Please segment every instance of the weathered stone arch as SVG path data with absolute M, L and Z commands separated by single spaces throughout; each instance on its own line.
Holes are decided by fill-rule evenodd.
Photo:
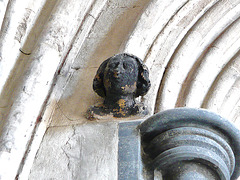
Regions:
M 104 0 L 77 1 L 73 0 L 42 0 L 38 1 L 30 0 L 19 1 L 15 0 L 3 0 L 0 4 L 0 21 L 1 27 L 0 40 L 0 168 L 5 170 L 0 172 L 0 179 L 11 179 L 17 177 L 24 179 L 28 176 L 33 161 L 47 128 L 49 128 L 46 139 L 52 134 L 56 135 L 50 142 L 57 142 L 58 130 L 69 132 L 69 139 L 65 141 L 75 143 L 70 137 L 74 137 L 75 125 L 81 128 L 91 125 L 84 116 L 88 107 L 101 99 L 95 95 L 91 88 L 94 75 L 101 62 L 114 54 L 125 52 L 139 56 L 149 68 L 152 87 L 147 95 L 139 99 L 148 106 L 151 114 L 164 110 L 176 107 L 186 107 L 204 108 L 214 111 L 234 122 L 239 128 L 240 96 L 239 91 L 240 85 L 239 81 L 240 73 L 239 59 L 240 39 L 239 27 L 240 7 L 239 0 L 136 0 L 132 1 Z M 117 146 L 116 142 L 117 136 L 114 128 L 117 129 L 117 122 L 103 124 L 101 122 L 95 124 L 103 129 L 108 125 L 113 128 L 110 133 L 114 139 L 105 139 L 112 142 L 112 146 Z M 101 175 L 101 168 L 108 166 L 110 170 L 115 170 L 111 175 L 116 175 L 116 166 L 110 167 L 108 163 L 109 158 L 106 156 L 98 173 L 94 177 Z M 108 151 L 114 157 L 110 164 L 116 160 L 116 147 Z M 58 155 L 64 157 L 64 151 Z

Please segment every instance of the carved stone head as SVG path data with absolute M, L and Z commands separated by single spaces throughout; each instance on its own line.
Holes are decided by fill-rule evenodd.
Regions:
M 118 54 L 105 60 L 100 66 L 97 72 L 93 81 L 93 88 L 96 93 L 105 99 L 102 105 L 91 107 L 90 110 L 93 113 L 101 115 L 111 114 L 115 117 L 125 117 L 136 114 L 140 112 L 140 104 L 136 104 L 135 99 L 136 97 L 145 95 L 150 87 L 149 72 L 147 68 L 143 63 L 141 59 L 131 54 L 124 53 L 122 54 Z M 144 108 L 142 104 L 141 107 Z

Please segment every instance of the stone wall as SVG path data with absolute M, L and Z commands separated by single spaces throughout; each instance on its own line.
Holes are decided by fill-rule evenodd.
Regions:
M 151 88 L 147 95 L 138 99 L 148 106 L 151 115 L 157 112 L 176 107 L 184 107 L 205 108 L 218 113 L 233 122 L 240 128 L 240 96 L 239 92 L 240 82 L 239 52 L 240 46 L 239 35 L 240 17 L 240 0 L 135 0 L 131 1 L 109 0 L 92 0 L 88 1 L 64 0 L 27 0 L 23 1 L 11 0 L 2 0 L 0 4 L 0 21 L 1 25 L 0 44 L 0 135 L 0 179 L 29 179 L 62 179 L 111 179 L 117 176 L 117 134 L 118 120 L 110 121 L 88 121 L 85 117 L 85 113 L 88 107 L 103 100 L 92 91 L 92 80 L 99 65 L 107 58 L 117 53 L 126 52 L 133 54 L 141 58 L 148 67 L 150 71 Z

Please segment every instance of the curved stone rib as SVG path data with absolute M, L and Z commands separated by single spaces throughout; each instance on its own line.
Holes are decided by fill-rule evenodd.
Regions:
M 25 164 L 19 170 L 18 175 L 19 179 L 27 179 L 33 162 L 36 154 L 41 142 L 45 132 L 50 122 L 55 111 L 56 105 L 58 108 L 57 102 L 62 95 L 68 82 L 74 71 L 75 70 L 71 67 L 76 57 L 76 55 L 81 49 L 84 42 L 89 35 L 92 28 L 98 19 L 98 18 L 103 10 L 103 8 L 106 4 L 107 0 L 95 0 L 87 11 L 86 15 L 82 14 L 78 14 L 79 18 L 77 18 L 80 23 L 77 23 L 77 30 L 76 34 L 71 33 L 70 37 L 72 38 L 71 42 L 71 46 L 67 49 L 66 64 L 62 67 L 61 71 L 70 73 L 66 76 L 59 76 L 55 83 L 58 85 L 53 90 L 49 99 L 48 106 L 42 117 L 44 121 L 38 124 L 32 137 L 30 144 L 28 148 L 31 151 L 27 151 L 23 164 Z M 37 24 L 42 22 L 35 23 L 37 27 Z
M 239 96 L 237 93 L 232 92 L 236 92 L 231 89 L 237 86 L 235 85 L 238 84 L 240 74 L 239 73 L 239 69 L 238 64 L 240 61 L 239 56 L 239 52 L 235 54 L 235 55 L 229 62 L 221 71 L 218 75 L 215 80 L 212 84 L 207 94 L 204 99 L 203 103 L 201 107 L 209 109 L 218 113 L 227 118 L 232 120 L 233 119 L 229 117 L 230 113 L 234 107 L 236 102 L 232 104 L 230 98 L 237 100 Z
M 194 64 L 183 83 L 183 85 L 179 94 L 178 104 L 179 106 L 183 106 L 187 105 L 187 97 L 189 93 L 190 83 L 193 81 L 194 77 L 193 75 L 199 66 L 201 62 L 202 58 L 208 50 L 208 47 L 230 26 L 233 22 L 239 18 L 240 14 L 240 5 L 238 5 L 233 9 L 231 10 L 219 21 L 216 24 L 204 38 L 196 48 L 195 52 L 189 57 L 188 58 L 194 59 L 195 63 Z
M 7 6 L 10 1 L 11 0 L 2 0 L 0 3 L 0 10 L 1 8 L 0 15 L 0 27 L 2 27 L 2 23 L 4 19 L 5 14 L 7 9 Z
M 213 21 L 218 24 L 218 18 L 221 18 L 221 13 L 219 13 L 219 9 L 224 8 L 223 15 L 231 8 L 229 5 L 223 8 L 223 3 L 218 3 L 215 7 L 205 14 L 205 15 L 195 27 L 194 27 L 180 47 L 179 52 L 176 53 L 172 64 L 168 66 L 168 68 L 164 76 L 165 79 L 162 80 L 162 90 L 160 86 L 158 101 L 156 107 L 156 112 L 166 109 L 175 107 L 176 98 L 183 99 L 184 95 L 183 92 L 179 94 L 180 88 L 185 88 L 186 84 L 184 84 L 184 80 L 195 62 L 197 57 L 192 57 L 194 50 L 196 55 L 197 54 L 201 55 L 206 48 L 206 43 L 204 47 L 200 46 L 200 42 L 210 43 L 214 40 L 217 35 L 217 30 L 220 35 L 222 31 L 215 26 L 215 28 L 212 27 L 212 24 L 205 24 L 214 17 Z M 208 33 L 207 28 L 212 29 L 212 40 L 211 37 Z M 204 41 L 199 33 L 206 33 Z M 227 18 L 225 18 L 226 22 L 224 23 L 229 23 Z M 218 14 L 219 15 L 216 19 L 214 15 Z M 224 31 L 225 26 L 222 26 Z M 183 104 L 182 102 L 178 104 Z M 201 35 L 204 36 L 204 34 Z
M 208 93 L 205 97 L 202 105 L 200 106 L 203 108 L 209 109 L 215 112 L 219 112 L 219 109 L 222 104 L 224 104 L 224 99 L 237 79 L 238 77 L 238 72 L 235 70 L 234 69 L 225 67 L 218 75 L 218 76 L 213 83 L 209 89 Z
M 154 106 L 159 106 L 158 105 L 159 101 L 161 101 L 159 97 L 157 97 L 157 93 L 160 84 L 162 80 L 163 75 L 167 66 L 167 65 L 177 49 L 178 49 L 186 35 L 205 13 L 214 6 L 217 1 L 208 1 L 210 2 L 202 1 L 190 1 L 178 11 L 167 25 L 161 32 L 158 36 L 156 41 L 153 44 L 146 59 L 146 64 L 150 69 L 150 77 L 152 80 L 152 86 L 149 93 L 144 97 L 143 102 L 147 104 L 150 107 L 152 114 L 154 110 Z M 156 105 L 155 105 L 156 97 L 158 101 Z M 188 21 L 184 20 L 188 18 Z
M 188 91 L 187 95 L 185 97 L 185 102 L 186 106 L 191 107 L 201 107 L 203 100 L 209 89 L 209 88 L 214 81 L 218 75 L 229 61 L 234 57 L 239 50 L 240 48 L 240 37 L 239 33 L 235 33 L 233 32 L 237 32 L 240 27 L 240 20 L 238 20 L 237 24 L 239 25 L 232 27 L 228 28 L 228 32 L 223 33 L 223 35 L 218 39 L 216 43 L 213 44 L 211 49 L 209 49 L 206 53 L 199 66 L 194 70 L 194 74 L 192 75 L 192 79 L 193 79 L 188 85 L 189 90 Z M 199 94 L 196 96 L 194 95 Z
M 43 1 L 38 1 L 34 4 L 35 3 L 31 3 L 31 0 L 22 1 L 12 0 L 14 1 L 9 1 L 4 16 L 1 28 L 0 37 L 0 55 L 1 53 L 0 60 L 0 93 L 1 93 L 4 86 L 10 74 L 10 73 L 14 67 L 19 55 L 21 54 L 19 51 L 21 45 L 20 41 L 25 32 L 25 28 L 32 23 L 32 17 L 36 13 L 32 12 L 37 8 L 37 5 L 39 9 L 38 3 Z M 3 9 L 1 9 L 1 13 Z
M 223 103 L 220 107 L 219 112 L 221 112 L 221 115 L 227 118 L 228 117 L 231 115 L 232 111 L 237 105 L 239 103 L 240 97 L 239 93 L 240 83 L 240 77 L 238 77 L 238 78 L 233 85 L 229 91 L 226 95 L 224 99 Z
M 229 116 L 229 119 L 230 117 L 232 121 L 239 130 L 240 128 L 240 108 L 239 110 L 240 104 L 240 98 L 234 108 L 232 108 L 231 113 Z
M 72 0 L 72 2 L 63 0 L 57 3 L 50 19 L 45 25 L 44 31 L 40 35 L 37 47 L 31 55 L 28 64 L 28 68 L 23 74 L 21 82 L 17 88 L 12 90 L 20 90 L 12 106 L 7 118 L 5 118 L 0 138 L 1 153 L 0 156 L 1 165 L 5 171 L 0 173 L 0 177 L 3 179 L 14 179 L 16 175 L 22 159 L 33 132 L 35 126 L 41 118 L 38 116 L 41 112 L 42 108 L 50 90 L 57 69 L 62 60 L 61 56 L 64 54 L 72 40 L 72 36 L 76 34 L 79 24 L 91 6 L 93 1 L 84 1 L 85 4 Z M 70 17 L 67 12 L 72 12 Z
M 18 86 L 22 83 L 22 77 L 28 67 L 31 62 L 29 59 L 31 53 L 27 53 L 23 52 L 20 47 L 26 47 L 25 45 L 33 49 L 35 45 L 39 35 L 36 30 L 37 27 L 39 34 L 42 29 L 45 22 L 46 18 L 49 18 L 49 14 L 54 6 L 56 1 L 51 1 L 51 3 L 47 3 L 45 5 L 45 0 L 40 1 L 36 1 L 32 2 L 26 1 L 26 7 L 18 6 L 16 5 L 12 7 L 18 9 L 15 11 L 24 11 L 23 16 L 19 15 L 19 12 L 14 12 L 8 17 L 12 24 L 16 23 L 17 27 L 16 26 L 4 27 L 6 31 L 1 31 L 0 44 L 0 52 L 2 60 L 0 63 L 0 68 L 5 70 L 0 72 L 0 101 L 1 107 L 0 112 L 3 117 L 6 117 L 10 109 L 18 90 Z M 29 32 L 33 27 L 35 23 L 35 20 L 39 15 L 42 10 L 44 10 L 45 19 L 42 23 L 35 26 L 35 30 L 32 34 L 33 39 L 30 41 L 26 39 L 31 33 Z M 48 9 L 43 7 L 47 4 Z M 19 17 L 15 19 L 15 16 L 19 16 Z M 7 38 L 7 43 L 5 42 Z
M 132 34 L 130 35 L 128 40 L 127 40 L 125 45 L 123 45 L 123 52 L 127 52 L 136 55 L 142 59 L 144 59 L 144 58 L 148 52 L 149 49 L 152 45 L 158 35 L 164 28 L 171 19 L 175 14 L 177 12 L 188 2 L 188 0 L 184 0 L 176 1 L 172 0 L 168 1 L 160 0 L 155 0 L 151 2 L 143 13 L 138 22 Z

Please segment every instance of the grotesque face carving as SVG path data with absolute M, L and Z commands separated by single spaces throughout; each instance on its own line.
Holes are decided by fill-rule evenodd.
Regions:
M 136 60 L 131 57 L 129 57 L 115 56 L 115 57 L 109 60 L 105 69 L 104 74 L 104 85 L 106 93 L 106 95 L 115 94 L 123 95 L 124 94 L 130 94 L 135 93 L 137 88 L 138 74 L 138 65 L 136 61 Z
M 135 102 L 135 98 L 146 94 L 150 87 L 149 74 L 147 67 L 143 64 L 141 59 L 131 54 L 123 53 L 124 54 L 119 54 L 109 58 L 101 64 L 93 81 L 93 88 L 96 93 L 100 96 L 104 98 L 103 104 L 95 106 L 90 107 L 88 111 L 89 117 L 95 114 L 102 116 L 106 115 L 111 114 L 115 117 L 126 117 L 131 115 L 135 115 L 140 113 L 147 114 L 147 111 L 143 105 L 143 104 Z M 145 110 L 139 110 L 143 108 Z

